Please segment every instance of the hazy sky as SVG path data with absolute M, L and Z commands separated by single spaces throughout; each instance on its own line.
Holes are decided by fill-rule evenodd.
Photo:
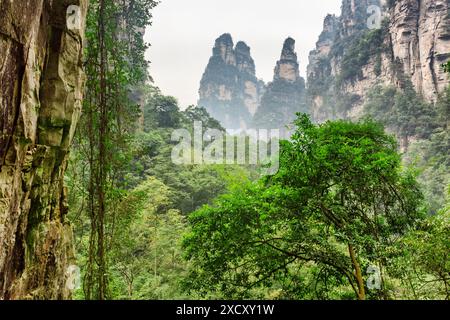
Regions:
M 147 57 L 151 62 L 150 72 L 157 86 L 167 95 L 175 96 L 179 101 L 182 109 L 197 102 L 200 80 L 211 55 L 215 39 L 224 33 L 231 33 L 235 44 L 242 39 L 251 47 L 251 52 L 256 64 L 257 77 L 267 82 L 272 80 L 274 67 L 279 58 L 284 40 L 291 35 L 296 41 L 296 47 L 299 57 L 301 75 L 305 78 L 309 51 L 313 49 L 323 26 L 323 20 L 327 13 L 340 14 L 340 7 L 342 0 L 188 0 L 163 0 L 154 10 L 153 26 L 147 31 L 146 39 L 152 46 L 147 53 Z

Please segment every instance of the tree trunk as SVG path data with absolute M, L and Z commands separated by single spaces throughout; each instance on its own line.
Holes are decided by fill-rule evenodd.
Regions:
M 99 0 L 99 39 L 100 61 L 100 79 L 99 106 L 100 112 L 99 145 L 99 161 L 98 192 L 98 229 L 98 253 L 99 275 L 99 294 L 98 298 L 101 300 L 106 300 L 107 282 L 107 272 L 105 252 L 105 219 L 106 203 L 105 188 L 107 177 L 105 168 L 107 160 L 106 157 L 106 149 L 108 122 L 107 88 L 107 81 L 106 77 L 107 65 L 107 53 L 105 35 L 106 37 L 105 25 L 106 21 L 105 2 L 104 0 Z
M 65 217 L 67 213 L 66 192 L 63 181 L 70 146 L 80 113 L 84 81 L 82 69 L 82 44 L 87 6 L 87 0 L 36 0 L 20 1 L 0 0 L 0 237 L 0 299 L 70 299 L 70 288 L 67 284 L 69 266 L 74 263 L 71 228 Z
M 349 252 L 353 267 L 354 267 L 355 271 L 355 276 L 357 283 L 358 287 L 358 291 L 357 295 L 359 300 L 365 300 L 365 289 L 364 282 L 362 277 L 362 273 L 360 265 L 356 256 L 355 250 L 351 244 L 349 244 L 348 247 Z

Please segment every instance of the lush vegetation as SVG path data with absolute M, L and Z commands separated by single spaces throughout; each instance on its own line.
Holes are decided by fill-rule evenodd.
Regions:
M 181 111 L 176 98 L 167 96 L 152 84 L 144 54 L 148 45 L 142 41 L 142 29 L 151 24 L 151 9 L 157 4 L 150 0 L 109 2 L 102 0 L 91 0 L 87 28 L 86 70 L 87 82 L 83 116 L 73 147 L 67 176 L 70 216 L 75 232 L 77 259 L 82 271 L 82 285 L 73 295 L 79 299 L 167 299 L 200 298 L 333 299 L 450 299 L 450 257 L 449 132 L 450 88 L 434 106 L 423 101 L 406 80 L 402 89 L 377 86 L 370 93 L 363 110 L 370 118 L 356 122 L 337 120 L 315 125 L 306 114 L 298 114 L 290 141 L 280 141 L 279 172 L 260 178 L 256 166 L 174 164 L 171 158 L 173 148 L 179 142 L 171 140 L 174 129 L 182 129 L 193 134 L 195 121 L 201 121 L 204 127 L 225 131 L 203 108 L 193 106 Z M 383 40 L 382 31 L 372 31 L 341 45 L 348 50 L 342 63 L 345 71 L 339 76 L 342 81 L 354 80 L 370 56 L 380 56 Z M 356 98 L 339 91 L 325 75 L 310 90 L 336 90 L 323 105 L 333 105 L 333 119 L 346 113 Z M 275 109 L 274 101 L 266 101 Z
M 448 274 L 448 258 L 442 250 L 448 249 L 448 239 L 444 240 L 439 235 L 449 227 L 444 214 L 431 221 L 425 219 L 423 196 L 412 172 L 402 167 L 395 139 L 385 134 L 382 127 L 370 121 L 355 124 L 343 121 L 331 122 L 317 126 L 313 125 L 305 115 L 296 120 L 298 128 L 291 141 L 283 142 L 280 171 L 275 175 L 254 183 L 249 182 L 235 186 L 232 192 L 221 197 L 211 206 L 205 206 L 190 217 L 192 231 L 185 237 L 184 246 L 195 267 L 188 278 L 187 287 L 206 295 L 215 292 L 227 298 L 271 297 L 295 299 L 399 298 L 397 290 L 409 290 L 395 285 L 403 277 L 394 271 L 403 270 L 403 266 L 391 272 L 393 264 L 397 263 L 396 254 L 399 246 L 408 253 L 401 257 L 412 255 L 421 260 L 428 253 L 436 256 L 430 267 L 423 261 L 422 277 L 436 268 L 434 280 L 447 288 Z M 367 280 L 370 267 L 380 271 L 380 287 L 367 292 Z M 436 232 L 426 228 L 415 233 L 418 226 L 427 223 L 440 230 Z M 428 237 L 439 243 L 434 250 L 430 242 L 414 241 Z M 414 255 L 416 249 L 422 256 Z M 441 294 L 449 294 L 446 288 Z
M 450 139 L 448 127 L 448 121 L 450 114 L 450 88 L 442 94 L 436 105 L 425 102 L 414 90 L 408 82 L 406 88 L 402 91 L 392 87 L 385 87 L 377 86 L 370 92 L 365 107 L 365 113 L 380 122 L 386 125 L 388 130 L 393 133 L 399 138 L 404 155 L 404 159 L 407 164 L 413 165 L 420 173 L 418 178 L 423 187 L 429 206 L 430 213 L 434 214 L 444 205 L 446 188 L 450 180 L 449 172 L 450 160 Z
M 336 79 L 336 85 L 339 87 L 346 82 L 355 80 L 360 77 L 362 77 L 362 69 L 369 63 L 371 58 L 376 57 L 374 72 L 377 76 L 381 74 L 381 55 L 388 50 L 384 43 L 388 26 L 388 22 L 384 21 L 382 28 L 371 30 L 363 29 L 362 34 L 356 34 L 346 38 L 343 38 L 334 45 L 332 55 L 343 55 L 341 68 L 341 72 Z

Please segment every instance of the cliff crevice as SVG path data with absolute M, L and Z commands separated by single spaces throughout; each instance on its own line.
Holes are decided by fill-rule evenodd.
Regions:
M 70 288 L 67 284 L 69 267 L 74 261 L 71 226 L 65 218 L 67 211 L 65 197 L 64 177 L 69 149 L 81 111 L 82 98 L 84 87 L 84 77 L 82 65 L 82 52 L 87 0 L 42 0 L 18 1 L 0 0 L 0 116 L 0 299 L 65 299 L 70 297 Z
M 448 86 L 448 76 L 440 66 L 450 58 L 450 37 L 449 0 L 443 0 L 354 1 L 345 0 L 340 17 L 328 16 L 324 23 L 324 30 L 317 43 L 316 49 L 311 52 L 308 70 L 308 90 L 311 106 L 311 112 L 315 120 L 320 122 L 327 119 L 342 118 L 356 119 L 361 116 L 363 105 L 371 88 L 377 85 L 386 86 L 392 85 L 402 90 L 407 82 L 411 83 L 418 94 L 430 102 L 436 102 L 439 96 Z M 381 14 L 381 28 L 371 29 L 367 22 L 371 5 L 379 6 Z

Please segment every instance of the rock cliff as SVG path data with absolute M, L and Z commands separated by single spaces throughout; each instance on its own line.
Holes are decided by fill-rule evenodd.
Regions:
M 299 70 L 299 65 L 297 55 L 295 51 L 295 41 L 291 38 L 287 38 L 284 43 L 280 59 L 277 63 L 275 68 L 273 81 L 269 83 L 261 100 L 261 104 L 256 113 L 253 120 L 254 127 L 268 129 L 283 129 L 295 119 L 297 112 L 307 112 L 305 93 L 305 83 L 304 79 L 300 77 Z
M 224 34 L 216 40 L 212 56 L 203 75 L 201 82 L 199 93 L 200 98 L 198 102 L 199 106 L 205 107 L 212 116 L 221 122 L 224 127 L 232 129 L 245 128 L 249 126 L 252 118 L 259 104 L 264 84 L 255 77 L 255 64 L 250 53 L 250 49 L 244 42 L 240 41 L 234 46 L 232 38 L 230 34 Z
M 294 39 L 288 38 L 284 43 L 280 59 L 276 64 L 273 81 L 266 86 L 262 81 L 257 79 L 255 75 L 255 64 L 250 54 L 250 48 L 243 42 L 238 42 L 234 48 L 231 35 L 225 34 L 216 40 L 212 56 L 201 81 L 199 106 L 205 107 L 211 116 L 219 120 L 224 127 L 229 129 L 262 128 L 269 129 L 273 128 L 282 129 L 294 119 L 296 112 L 306 112 L 305 80 L 299 75 L 299 64 L 296 52 Z
M 418 94 L 422 96 L 428 101 L 435 102 L 440 94 L 448 85 L 448 76 L 443 72 L 441 64 L 450 58 L 450 29 L 449 8 L 450 0 L 420 0 L 374 1 L 343 0 L 341 17 L 327 16 L 324 23 L 324 29 L 315 48 L 310 54 L 308 70 L 308 93 L 311 106 L 311 112 L 316 122 L 336 118 L 358 118 L 362 113 L 364 103 L 371 88 L 377 85 L 385 86 L 392 85 L 400 89 L 404 87 L 406 82 L 411 82 Z M 379 18 L 379 26 L 375 28 L 370 24 L 375 12 L 371 6 L 377 6 L 381 14 Z
M 68 209 L 66 203 L 66 191 L 63 180 L 70 145 L 81 110 L 84 77 L 82 69 L 82 48 L 87 0 L 34 0 L 22 1 L 0 0 L 0 237 L 0 299 L 64 299 L 70 297 L 70 287 L 67 282 L 70 275 L 68 268 L 73 262 L 72 233 L 71 228 L 65 217 Z
M 411 77 L 413 84 L 418 92 L 422 94 L 427 100 L 435 101 L 437 97 L 438 93 L 442 92 L 448 85 L 448 77 L 443 71 L 441 65 L 450 58 L 450 1 L 446 0 L 404 0 L 395 2 L 389 9 L 389 31 L 394 59 L 398 59 L 406 75 Z

